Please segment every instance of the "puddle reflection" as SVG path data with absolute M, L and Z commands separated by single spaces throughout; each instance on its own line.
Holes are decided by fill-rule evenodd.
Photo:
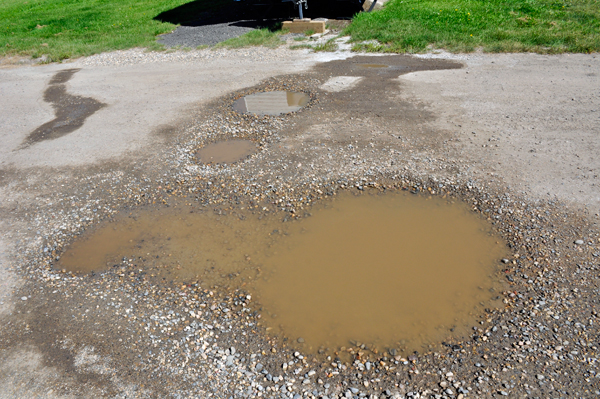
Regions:
M 241 113 L 252 113 L 260 115 L 270 115 L 274 116 L 297 111 L 307 105 L 310 99 L 307 94 L 299 92 L 274 91 L 270 92 L 265 92 L 249 95 L 236 100 L 233 105 L 234 110 Z

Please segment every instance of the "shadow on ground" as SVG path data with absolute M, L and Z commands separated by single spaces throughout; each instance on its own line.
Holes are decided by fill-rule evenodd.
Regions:
M 195 0 L 159 14 L 154 19 L 161 22 L 166 22 L 178 25 L 192 27 L 227 23 L 235 26 L 256 28 L 277 26 L 281 21 L 298 17 L 298 11 L 291 2 L 283 2 L 279 0 L 247 0 L 243 1 L 221 0 L 212 1 L 206 0 Z M 363 0 L 308 0 L 308 8 L 303 11 L 305 18 L 351 19 L 354 15 L 362 10 Z

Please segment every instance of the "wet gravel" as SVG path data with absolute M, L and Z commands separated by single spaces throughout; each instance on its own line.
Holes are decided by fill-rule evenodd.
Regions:
M 36 192 L 35 202 L 15 198 L 3 206 L 3 217 L 10 218 L 14 227 L 5 237 L 16 243 L 14 269 L 28 280 L 16 294 L 19 300 L 6 324 L 0 327 L 0 350 L 34 345 L 54 361 L 54 367 L 73 373 L 76 383 L 53 386 L 54 394 L 85 395 L 92 387 L 106 397 L 169 397 L 368 398 L 593 397 L 600 395 L 597 373 L 598 351 L 598 269 L 600 265 L 600 237 L 583 215 L 556 202 L 529 202 L 504 188 L 500 181 L 473 180 L 464 161 L 445 157 L 443 151 L 430 148 L 409 136 L 401 138 L 378 131 L 367 133 L 372 125 L 363 117 L 347 117 L 341 126 L 362 126 L 358 133 L 333 140 L 301 133 L 302 119 L 320 110 L 327 98 L 318 88 L 328 76 L 310 74 L 273 78 L 258 86 L 226 96 L 206 106 L 179 128 L 172 145 L 142 161 L 133 156 L 129 164 L 82 171 L 65 170 L 52 177 L 34 176 L 19 183 L 24 192 Z M 506 289 L 499 294 L 500 308 L 488 308 L 465 339 L 435 344 L 417 353 L 377 352 L 358 342 L 318 356 L 303 352 L 301 343 L 285 342 L 266 335 L 260 321 L 260 308 L 242 287 L 201 287 L 197 282 L 168 279 L 153 273 L 148 259 L 124 257 L 121 263 L 102 273 L 81 276 L 55 270 L 51 267 L 67 245 L 83 231 L 121 210 L 147 206 L 187 204 L 197 211 L 227 213 L 243 209 L 261 213 L 276 213 L 283 219 L 309 217 L 311 204 L 337 194 L 341 190 L 408 190 L 418 195 L 440 195 L 468 202 L 508 243 L 512 256 L 497 261 Z M 298 113 L 276 117 L 243 115 L 231 111 L 231 103 L 242 96 L 264 90 L 304 91 L 311 96 L 311 103 Z M 259 152 L 235 165 L 201 165 L 193 156 L 198 147 L 227 138 L 246 138 L 259 144 Z

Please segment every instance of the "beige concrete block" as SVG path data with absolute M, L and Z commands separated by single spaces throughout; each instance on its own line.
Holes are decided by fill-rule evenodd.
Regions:
M 293 21 L 284 21 L 282 28 L 287 29 L 292 33 L 303 33 L 307 31 L 311 30 L 316 33 L 325 33 L 325 21 L 312 21 L 309 19 L 296 19 Z

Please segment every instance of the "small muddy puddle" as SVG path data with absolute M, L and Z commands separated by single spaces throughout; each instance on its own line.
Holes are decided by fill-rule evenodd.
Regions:
M 263 215 L 242 211 L 222 215 L 206 212 L 194 214 L 192 207 L 186 205 L 160 210 L 140 210 L 135 214 L 123 215 L 74 243 L 65 253 L 57 267 L 80 272 L 105 269 L 123 258 L 132 259 L 153 275 L 167 279 L 196 280 L 208 288 L 217 285 L 246 289 L 262 307 L 261 322 L 270 334 L 285 337 L 288 343 L 311 353 L 327 348 L 334 350 L 359 343 L 378 351 L 394 349 L 401 353 L 421 351 L 428 345 L 466 335 L 486 307 L 491 307 L 500 287 L 495 277 L 497 261 L 505 254 L 506 248 L 483 221 L 464 206 L 435 197 L 427 198 L 406 193 L 354 195 L 346 192 L 313 207 L 311 216 L 298 221 L 280 222 L 281 215 Z
M 273 91 L 258 93 L 243 97 L 235 101 L 233 105 L 234 110 L 241 113 L 252 113 L 260 115 L 269 115 L 274 116 L 297 111 L 307 105 L 311 98 L 307 94 L 298 92 Z
M 197 151 L 196 158 L 201 162 L 205 164 L 218 163 L 233 163 L 245 159 L 256 151 L 257 147 L 254 142 L 247 140 L 229 140 L 211 144 L 204 147 Z

